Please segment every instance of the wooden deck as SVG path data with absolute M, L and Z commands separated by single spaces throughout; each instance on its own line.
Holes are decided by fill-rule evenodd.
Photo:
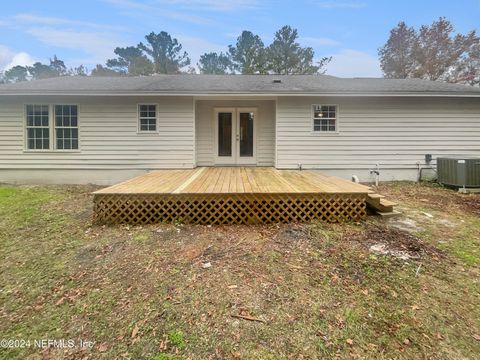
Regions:
M 110 187 L 94 192 L 95 220 L 99 223 L 137 223 L 180 222 L 200 224 L 234 224 L 311 221 L 317 219 L 328 221 L 360 220 L 366 216 L 366 197 L 373 192 L 369 187 L 351 182 L 337 177 L 327 176 L 315 171 L 279 170 L 272 168 L 250 167 L 203 167 L 189 170 L 164 170 L 151 172 Z

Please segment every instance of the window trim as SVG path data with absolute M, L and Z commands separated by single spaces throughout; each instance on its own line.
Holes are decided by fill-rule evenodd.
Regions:
M 62 104 L 42 103 L 34 102 L 24 102 L 23 105 L 23 129 L 24 127 L 23 136 L 23 153 L 60 153 L 64 152 L 73 153 L 81 153 L 81 143 L 80 139 L 81 129 L 81 108 L 80 104 L 76 103 L 70 103 L 65 105 L 77 105 L 77 117 L 78 139 L 78 149 L 56 149 L 56 139 L 54 119 L 54 105 L 64 105 Z M 28 149 L 27 116 L 27 105 L 47 105 L 49 110 L 49 149 Z
M 158 103 L 138 103 L 137 106 L 137 134 L 140 135 L 155 135 L 159 134 L 159 107 Z M 155 130 L 141 130 L 141 126 L 140 107 L 141 105 L 151 106 L 155 106 Z
M 51 120 L 52 122 L 51 113 L 51 105 L 47 103 L 47 104 L 43 103 L 34 102 L 30 103 L 25 103 L 23 107 L 23 125 L 24 129 L 23 133 L 24 137 L 24 152 L 50 152 L 52 148 L 52 135 Z M 49 141 L 49 149 L 28 149 L 28 130 L 29 126 L 27 124 L 27 106 L 48 106 L 48 119 Z
M 311 117 L 311 134 L 314 135 L 320 136 L 337 135 L 340 133 L 340 124 L 339 120 L 340 116 L 340 108 L 338 104 L 326 103 L 314 103 L 310 105 Z M 314 106 L 335 106 L 336 110 L 335 127 L 336 131 L 329 131 L 315 130 L 315 125 Z
M 80 146 L 81 148 L 80 141 L 80 108 L 79 104 L 75 103 L 56 103 L 52 104 L 52 124 L 53 128 L 54 142 L 52 147 L 54 152 L 80 152 Z M 57 127 L 55 123 L 55 106 L 66 106 L 64 105 L 72 106 L 76 106 L 77 108 L 77 125 L 76 127 L 78 132 L 78 136 L 77 140 L 78 144 L 78 148 L 76 149 L 58 149 L 57 146 L 57 140 L 56 135 Z M 69 128 L 73 128 L 75 127 L 71 127 Z

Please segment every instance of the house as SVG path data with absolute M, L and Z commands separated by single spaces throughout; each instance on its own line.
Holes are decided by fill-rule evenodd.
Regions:
M 426 166 L 426 155 L 433 155 L 432 166 L 436 157 L 450 155 L 480 155 L 480 88 L 429 81 L 367 78 L 341 78 L 323 75 L 157 75 L 148 77 L 64 77 L 0 85 L 0 182 L 23 183 L 83 183 L 112 184 L 155 169 L 189 169 L 201 166 L 261 166 L 282 169 L 317 169 L 324 173 L 349 178 L 354 174 L 364 181 L 373 179 L 372 170 L 379 170 L 381 180 L 416 180 L 419 167 Z

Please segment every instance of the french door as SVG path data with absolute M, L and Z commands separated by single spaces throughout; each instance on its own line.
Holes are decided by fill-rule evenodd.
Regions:
M 255 108 L 215 108 L 215 163 L 221 165 L 256 165 L 256 130 L 257 112 Z

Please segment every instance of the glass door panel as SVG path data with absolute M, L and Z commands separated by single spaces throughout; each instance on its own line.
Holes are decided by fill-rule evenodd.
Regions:
M 232 157 L 232 146 L 233 114 L 230 112 L 218 112 L 218 157 Z
M 254 127 L 254 112 L 239 112 L 239 140 L 240 144 L 239 153 L 240 157 L 253 157 L 254 137 L 253 131 Z

